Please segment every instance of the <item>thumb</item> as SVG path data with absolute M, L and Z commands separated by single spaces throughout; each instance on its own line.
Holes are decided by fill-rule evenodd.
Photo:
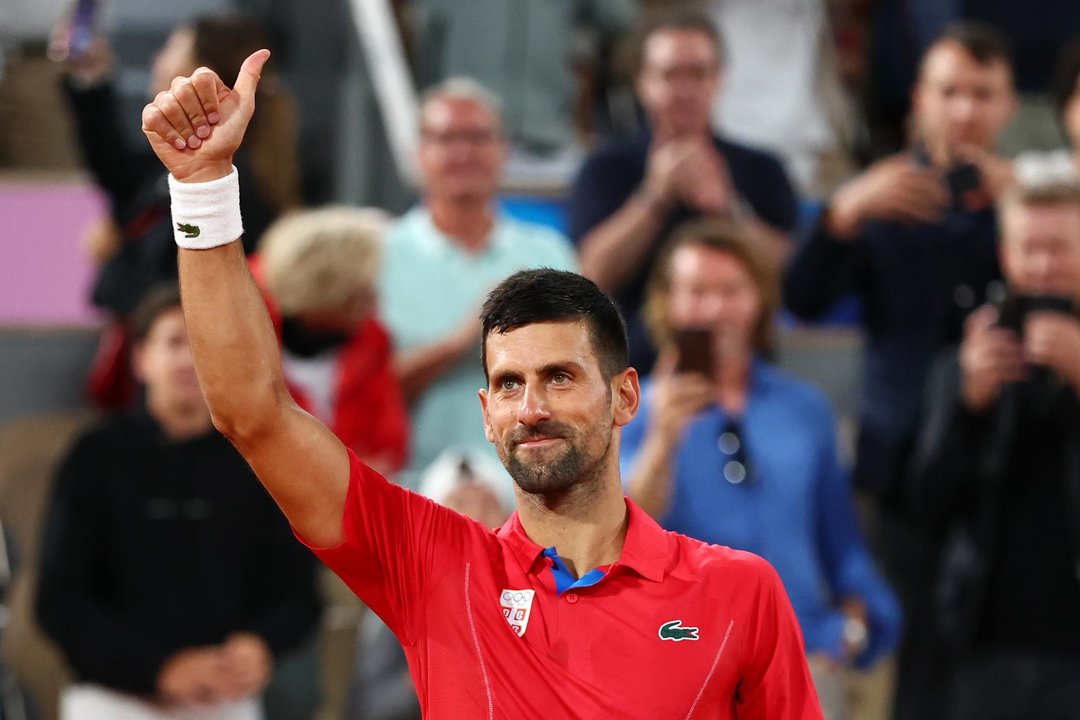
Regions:
M 255 94 L 261 75 L 262 68 L 271 55 L 270 51 L 266 49 L 261 49 L 250 55 L 243 63 L 240 69 L 233 89 L 239 97 L 241 103 L 250 107 L 254 105 Z

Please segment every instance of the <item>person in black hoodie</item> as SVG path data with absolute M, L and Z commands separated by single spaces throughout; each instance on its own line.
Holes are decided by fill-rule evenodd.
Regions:
M 196 376 L 176 286 L 153 290 L 133 314 L 134 365 L 145 387 L 145 402 L 131 411 L 109 418 L 79 437 L 61 465 L 44 525 L 37 611 L 42 628 L 55 641 L 78 679 L 62 700 L 66 707 L 96 701 L 139 702 L 158 708 L 216 707 L 221 712 L 253 707 L 271 677 L 275 658 L 312 638 L 320 613 L 313 557 L 295 540 L 285 520 L 237 451 L 214 428 Z M 200 717 L 214 717 L 208 708 Z

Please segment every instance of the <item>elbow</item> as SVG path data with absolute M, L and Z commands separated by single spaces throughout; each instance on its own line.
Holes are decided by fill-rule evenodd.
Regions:
M 283 389 L 274 392 L 250 393 L 241 388 L 237 388 L 231 393 L 223 393 L 224 397 L 213 398 L 207 393 L 207 402 L 214 428 L 235 444 L 242 444 L 266 434 L 267 430 L 278 418 L 283 407 L 292 401 L 287 391 Z

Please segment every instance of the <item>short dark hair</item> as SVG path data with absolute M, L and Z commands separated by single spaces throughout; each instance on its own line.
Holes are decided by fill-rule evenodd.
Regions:
M 1077 82 L 1080 77 L 1080 36 L 1077 36 L 1063 49 L 1059 57 L 1051 90 L 1054 103 L 1060 121 L 1064 126 L 1064 115 L 1067 105 L 1077 90 Z
M 989 65 L 995 62 L 1000 62 L 1012 69 L 1013 63 L 1012 45 L 1007 35 L 994 25 L 985 22 L 973 20 L 965 20 L 949 24 L 933 42 L 929 48 L 935 48 L 943 42 L 952 41 L 959 45 L 981 65 Z
M 726 45 L 718 27 L 705 13 L 695 10 L 681 9 L 662 13 L 645 24 L 639 29 L 636 47 L 635 68 L 640 71 L 644 62 L 645 46 L 647 42 L 654 34 L 664 31 L 697 31 L 707 36 L 715 47 L 717 59 L 720 65 L 724 65 L 726 58 Z
M 132 341 L 137 345 L 145 341 L 151 332 L 154 325 L 161 316 L 170 311 L 181 307 L 181 297 L 178 285 L 172 281 L 154 286 L 143 295 L 130 316 L 128 325 Z
M 607 380 L 630 365 L 626 325 L 616 305 L 590 280 L 576 273 L 544 268 L 517 272 L 506 279 L 490 292 L 481 310 L 482 333 L 481 340 L 481 360 L 487 378 L 486 340 L 491 333 L 504 333 L 526 325 L 545 322 L 585 321 L 589 329 L 590 339 L 597 356 L 600 369 Z

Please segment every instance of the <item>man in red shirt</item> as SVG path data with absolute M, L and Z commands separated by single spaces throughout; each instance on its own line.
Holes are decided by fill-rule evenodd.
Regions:
M 627 364 L 626 331 L 615 307 L 590 281 L 573 274 L 549 270 L 519 272 L 491 293 L 482 313 L 482 358 L 489 386 L 479 392 L 485 428 L 517 485 L 518 510 L 499 531 L 491 530 L 392 484 L 359 462 L 330 431 L 294 404 L 282 379 L 276 339 L 240 248 L 236 174 L 230 163 L 254 108 L 254 92 L 267 51 L 248 57 L 232 90 L 206 68 L 178 80 L 143 111 L 143 130 L 169 172 L 185 311 L 200 380 L 216 425 L 237 446 L 303 538 L 392 629 L 405 647 L 423 711 L 431 718 L 821 718 L 796 620 L 776 573 L 759 557 L 666 533 L 622 494 L 618 471 L 619 436 L 639 406 L 638 376 Z

